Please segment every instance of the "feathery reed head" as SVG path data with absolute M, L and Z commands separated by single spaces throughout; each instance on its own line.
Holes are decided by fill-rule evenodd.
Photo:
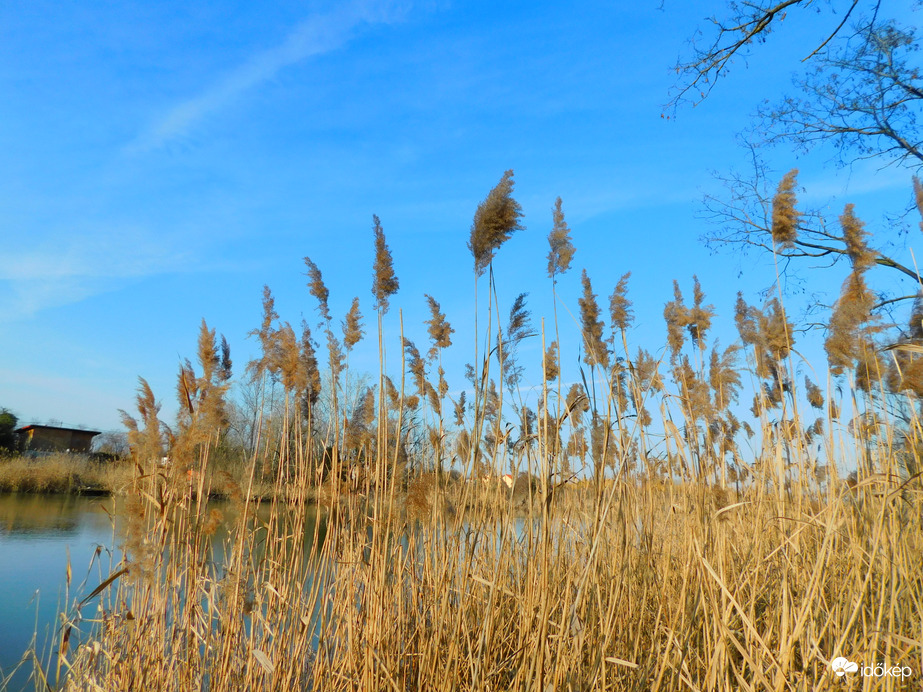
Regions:
M 464 424 L 466 405 L 466 394 L 463 390 L 459 395 L 458 401 L 454 405 L 454 410 L 455 424 L 458 426 L 463 426 Z
M 673 356 L 677 355 L 682 348 L 685 341 L 683 328 L 689 326 L 690 322 L 689 311 L 684 304 L 683 297 L 678 282 L 674 279 L 674 300 L 665 304 L 663 315 L 668 328 L 668 344 Z
M 440 350 L 452 346 L 451 335 L 455 331 L 451 326 L 446 319 L 446 315 L 440 311 L 440 305 L 430 294 L 424 294 L 430 310 L 431 315 L 430 319 L 425 321 L 428 326 L 428 332 L 432 341 L 432 345 L 428 353 L 428 357 L 433 361 Z
M 342 325 L 344 338 L 343 343 L 348 353 L 361 339 L 364 333 L 361 322 L 362 316 L 359 310 L 359 298 L 355 297 Z
M 912 306 L 910 320 L 909 318 L 907 334 L 908 338 L 915 340 L 923 340 L 923 289 L 917 293 Z
M 585 268 L 581 277 L 583 288 L 583 295 L 578 301 L 581 318 L 581 325 L 585 347 L 584 361 L 590 366 L 599 365 L 603 367 L 608 367 L 609 361 L 609 354 L 603 339 L 603 333 L 604 325 L 603 321 L 598 319 L 600 313 L 596 297 L 592 290 L 591 282 Z
M 309 283 L 308 282 L 309 292 L 318 300 L 318 309 L 323 319 L 329 322 L 330 318 L 329 305 L 328 307 L 329 291 L 323 281 L 321 272 L 317 266 L 309 257 L 305 257 L 304 261 L 308 271 Z
M 208 328 L 204 317 L 201 322 L 198 340 L 198 359 L 203 369 L 203 378 L 210 381 L 220 365 L 220 358 L 216 344 L 216 330 Z
M 723 411 L 733 402 L 737 401 L 739 390 L 741 386 L 741 376 L 738 367 L 738 355 L 741 347 L 736 344 L 732 344 L 721 353 L 716 345 L 712 350 L 709 369 L 709 380 L 714 396 L 714 403 L 717 411 Z
M 915 204 L 922 218 L 923 216 L 923 184 L 917 176 L 913 177 L 914 198 Z M 923 231 L 923 221 L 920 224 L 921 231 Z
M 854 204 L 846 204 L 843 214 L 839 218 L 848 255 L 855 269 L 861 271 L 873 265 L 875 257 L 875 252 L 869 248 L 867 243 L 870 235 L 865 229 L 865 224 L 854 215 Z
M 871 312 L 875 302 L 875 296 L 867 286 L 861 269 L 855 268 L 844 282 L 840 297 L 835 304 L 829 323 L 828 334 L 824 344 L 831 370 L 834 375 L 841 374 L 844 370 L 852 367 L 860 354 L 860 347 L 865 335 L 864 325 L 873 320 Z
M 628 281 L 632 273 L 627 271 L 619 280 L 610 298 L 610 313 L 612 328 L 614 330 L 624 331 L 628 329 L 633 321 L 634 317 L 631 301 L 627 299 Z
M 247 371 L 254 380 L 258 379 L 265 373 L 273 347 L 273 322 L 279 317 L 274 308 L 274 299 L 268 286 L 264 285 L 263 290 L 262 305 L 263 311 L 260 329 L 249 331 L 248 336 L 258 336 L 262 353 L 261 358 L 248 362 Z
M 482 275 L 491 262 L 497 249 L 512 236 L 513 232 L 524 229 L 521 223 L 522 211 L 521 206 L 512 196 L 514 183 L 512 168 L 503 174 L 500 181 L 489 193 L 485 200 L 479 204 L 472 224 L 468 246 L 473 255 L 476 276 Z
M 545 351 L 543 359 L 543 376 L 545 382 L 553 382 L 559 376 L 558 353 L 558 348 L 557 341 L 552 341 Z
M 706 348 L 706 334 L 711 325 L 712 319 L 715 313 L 713 305 L 703 305 L 705 296 L 697 276 L 694 276 L 694 300 L 693 307 L 687 312 L 688 323 L 687 328 L 690 334 L 693 344 L 697 346 L 704 351 Z
M 328 365 L 331 371 L 331 375 L 335 388 L 341 373 L 345 367 L 344 360 L 344 356 L 341 345 L 331 329 L 326 330 L 328 357 Z
M 276 364 L 285 391 L 299 396 L 304 390 L 307 384 L 307 378 L 301 357 L 301 349 L 294 331 L 290 324 L 286 322 L 277 330 L 276 353 Z
M 230 354 L 230 347 L 223 333 L 221 336 L 220 350 L 221 356 L 220 355 L 219 376 L 222 381 L 227 381 L 231 379 L 232 375 L 232 362 Z
M 505 339 L 502 330 L 498 329 L 496 351 L 498 360 L 501 366 L 503 380 L 509 390 L 513 391 L 520 381 L 524 370 L 522 366 L 517 364 L 517 356 L 518 346 L 522 339 L 532 335 L 530 321 L 530 313 L 525 304 L 525 300 L 528 294 L 522 293 L 517 296 L 510 310 Z
M 318 400 L 321 390 L 321 378 L 315 348 L 308 323 L 303 320 L 302 325 L 301 349 L 300 360 L 305 376 L 305 385 L 303 393 L 303 406 L 308 412 Z
M 372 293 L 375 298 L 375 308 L 386 314 L 389 307 L 389 297 L 395 294 L 399 288 L 399 281 L 394 272 L 392 255 L 386 243 L 385 236 L 379 218 L 373 214 L 373 223 L 375 254 Z
M 589 399 L 581 384 L 575 383 L 569 388 L 565 399 L 567 411 L 572 415 L 576 412 L 579 414 L 589 411 Z
M 562 199 L 557 197 L 553 211 L 553 227 L 548 237 L 550 249 L 548 255 L 548 274 L 550 278 L 554 279 L 556 275 L 564 273 L 568 270 L 576 250 L 573 244 L 569 228 L 564 218 L 562 207 Z
M 805 382 L 807 398 L 810 405 L 816 409 L 822 409 L 825 403 L 823 394 L 820 388 L 805 375 Z
M 771 231 L 774 242 L 783 248 L 793 246 L 797 238 L 800 215 L 796 208 L 797 199 L 794 192 L 798 170 L 793 168 L 783 178 L 778 187 L 772 203 L 772 224 Z

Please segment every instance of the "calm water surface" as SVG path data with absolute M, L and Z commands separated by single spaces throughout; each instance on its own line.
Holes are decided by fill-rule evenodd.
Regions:
M 31 662 L 13 673 L 33 642 L 47 671 L 55 672 L 50 647 L 62 610 L 72 611 L 74 605 L 88 595 L 119 566 L 122 556 L 119 547 L 123 541 L 117 501 L 107 497 L 78 497 L 67 495 L 34 495 L 0 494 L 0 692 L 17 692 L 36 689 L 34 682 L 30 681 Z M 224 552 L 225 526 L 220 526 L 212 538 L 213 557 L 220 562 Z M 316 509 L 308 508 L 304 549 L 310 551 L 316 518 Z M 94 618 L 97 606 L 92 601 L 82 609 L 83 618 Z M 270 508 L 264 506 L 257 509 L 257 521 L 263 523 Z M 209 504 L 231 516 L 227 503 L 216 502 Z M 69 592 L 66 577 L 69 558 L 72 576 Z
M 89 594 L 120 559 L 112 521 L 104 509 L 113 512 L 113 500 L 109 498 L 0 494 L 0 681 L 10 675 L 35 636 L 38 651 L 46 654 L 57 615 L 65 603 L 66 568 L 69 554 L 72 570 L 70 602 Z M 24 669 L 13 675 L 8 685 L 9 692 L 19 692 L 24 686 L 34 690 L 34 683 L 29 683 L 29 672 Z

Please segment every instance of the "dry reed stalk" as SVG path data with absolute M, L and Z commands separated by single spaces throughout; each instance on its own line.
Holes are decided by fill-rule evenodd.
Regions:
M 631 361 L 627 333 L 631 315 L 624 276 L 610 300 L 613 336 L 605 341 L 595 295 L 584 273 L 581 321 L 591 379 L 562 396 L 560 338 L 543 344 L 541 401 L 526 404 L 508 374 L 515 371 L 515 335 L 527 332 L 521 302 L 496 346 L 501 375 L 490 377 L 490 353 L 471 368 L 473 419 L 468 423 L 464 393 L 456 398 L 456 430 L 442 427 L 443 372 L 435 388 L 426 375 L 452 332 L 437 303 L 429 297 L 431 350 L 425 358 L 406 336 L 401 315 L 401 382 L 398 388 L 386 375 L 382 318 L 397 284 L 379 221 L 375 218 L 375 294 L 379 331 L 379 391 L 368 388 L 355 408 L 336 396 L 337 376 L 349 379 L 349 363 L 329 348 L 333 388 L 329 426 L 363 449 L 377 473 L 357 483 L 343 479 L 350 459 L 336 432 L 325 485 L 315 479 L 322 432 L 311 426 L 312 406 L 290 408 L 269 440 L 275 455 L 269 502 L 257 508 L 252 499 L 259 482 L 259 453 L 252 455 L 222 523 L 202 499 L 212 489 L 215 443 L 198 422 L 215 418 L 195 405 L 214 359 L 214 335 L 200 349 L 204 377 L 185 367 L 180 385 L 191 419 L 175 433 L 176 469 L 159 469 L 150 464 L 164 437 L 152 391 L 142 382 L 131 436 L 136 462 L 127 511 L 126 572 L 120 566 L 102 589 L 93 631 L 67 654 L 58 687 L 70 690 L 331 690 L 386 689 L 520 690 L 833 689 L 838 685 L 829 665 L 834 656 L 918 667 L 922 657 L 923 584 L 917 575 L 923 544 L 923 487 L 898 464 L 900 422 L 877 414 L 870 405 L 884 374 L 866 366 L 867 388 L 853 389 L 854 425 L 800 419 L 798 401 L 829 408 L 838 405 L 810 382 L 798 393 L 791 361 L 791 326 L 778 300 L 758 310 L 739 300 L 736 320 L 759 386 L 752 457 L 745 463 L 737 433 L 750 427 L 734 411 L 742 380 L 737 347 L 706 349 L 713 314 L 696 279 L 691 307 L 685 304 L 678 285 L 666 310 L 670 372 L 660 373 L 660 360 L 639 348 Z M 307 329 L 299 342 L 276 314 L 267 288 L 259 337 L 265 351 L 251 372 L 279 377 L 287 397 L 319 391 L 306 373 L 317 364 Z M 486 271 L 496 249 L 520 223 L 509 171 L 477 211 L 471 241 L 476 273 Z M 424 472 L 407 478 L 399 471 L 409 434 L 427 429 L 422 397 L 440 416 L 431 449 L 409 455 Z M 573 249 L 557 203 L 549 260 L 553 280 L 565 271 Z M 442 480 L 435 470 L 444 434 L 453 434 L 466 475 Z M 486 484 L 473 473 L 488 466 L 540 471 L 509 489 L 495 474 Z M 862 459 L 861 471 L 850 485 L 839 481 L 835 461 Z M 584 463 L 589 454 L 595 464 L 593 481 L 563 472 L 567 462 Z M 356 301 L 345 321 L 343 345 L 349 353 L 359 326 Z M 495 344 L 496 287 L 491 274 L 487 344 Z M 923 438 L 917 407 L 909 407 L 907 433 Z M 818 443 L 832 463 L 829 473 L 819 473 Z M 868 321 L 842 318 L 852 337 Z M 327 306 L 318 270 L 311 291 Z M 201 472 L 194 485 L 178 472 L 192 466 Z M 312 508 L 311 500 L 322 489 L 326 508 Z M 780 243 L 795 242 L 788 227 L 778 231 Z M 882 680 L 881 689 L 899 689 L 899 681 Z M 562 450 L 560 435 L 570 425 L 569 443 Z M 797 222 L 792 201 L 784 223 Z M 417 393 L 405 392 L 408 371 Z

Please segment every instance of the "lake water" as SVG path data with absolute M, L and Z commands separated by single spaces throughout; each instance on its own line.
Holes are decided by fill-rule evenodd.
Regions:
M 31 662 L 19 666 L 25 652 L 30 649 L 37 651 L 46 671 L 55 672 L 50 648 L 60 613 L 88 595 L 119 566 L 122 556 L 119 546 L 123 543 L 116 500 L 108 497 L 82 497 L 63 495 L 0 494 L 0 692 L 18 692 L 37 689 L 30 676 L 34 667 Z M 317 511 L 311 506 L 307 515 L 305 550 L 310 550 Z M 211 540 L 217 560 L 223 552 L 224 527 L 219 527 Z M 270 508 L 264 506 L 257 509 L 257 521 L 263 521 Z M 222 511 L 230 511 L 225 502 L 209 503 Z M 84 609 L 84 616 L 93 616 L 95 609 L 91 604 Z M 69 592 L 67 586 L 68 559 L 72 574 Z
M 122 556 L 119 547 L 122 542 L 116 500 L 105 497 L 80 497 L 65 495 L 30 495 L 0 494 L 0 692 L 34 691 L 37 686 L 29 678 L 34 667 L 30 661 L 19 667 L 24 653 L 32 647 L 37 651 L 45 669 L 54 675 L 54 658 L 50 650 L 60 612 L 88 595 L 119 565 Z M 308 508 L 304 550 L 309 550 L 317 516 L 315 508 Z M 220 528 L 212 539 L 216 558 L 220 560 L 224 528 Z M 505 543 L 496 534 L 493 541 L 482 542 L 481 549 L 499 549 Z M 518 541 L 524 538 L 523 520 L 516 520 L 513 531 Z M 69 592 L 65 583 L 69 558 L 72 576 Z M 256 512 L 259 521 L 269 509 L 265 505 Z M 92 617 L 95 608 L 91 605 L 84 609 L 84 615 Z M 401 541 L 408 541 L 410 537 L 403 535 Z M 224 503 L 213 503 L 221 509 Z
M 36 636 L 36 650 L 46 655 L 58 613 L 65 603 L 66 570 L 69 554 L 72 574 L 70 602 L 91 592 L 109 572 L 110 566 L 120 561 L 113 524 L 105 510 L 113 512 L 114 501 L 110 498 L 92 498 L 69 496 L 10 495 L 0 494 L 0 682 L 12 673 Z M 35 689 L 29 681 L 30 664 L 13 674 L 7 685 L 8 692 L 18 692 L 24 688 Z

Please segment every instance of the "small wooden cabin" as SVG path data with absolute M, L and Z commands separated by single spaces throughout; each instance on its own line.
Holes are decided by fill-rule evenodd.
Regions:
M 53 452 L 90 453 L 92 441 L 101 432 L 89 430 L 43 425 L 27 425 L 16 430 L 18 437 L 18 446 L 21 453 L 33 451 Z

